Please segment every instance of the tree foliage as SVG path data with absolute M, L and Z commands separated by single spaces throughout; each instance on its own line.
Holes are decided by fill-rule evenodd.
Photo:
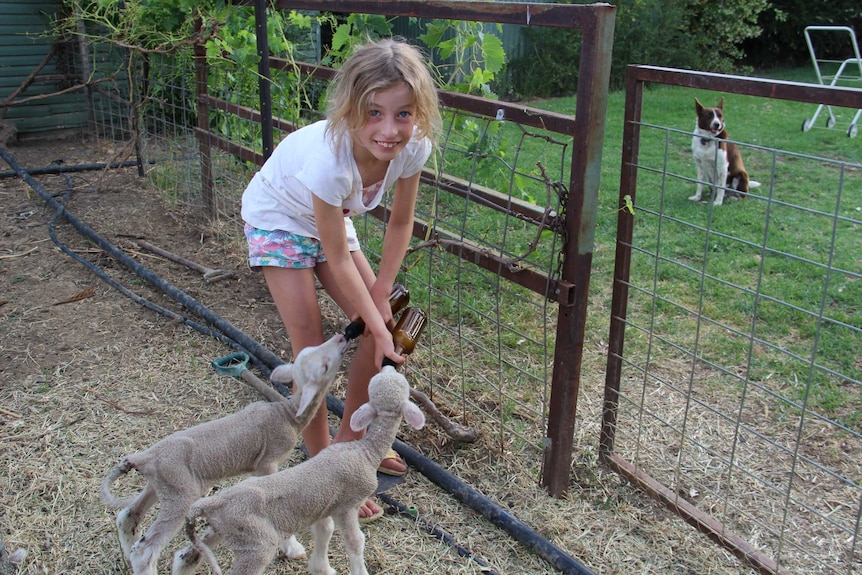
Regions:
M 832 0 L 828 2 L 813 2 L 805 0 L 771 0 L 771 9 L 762 11 L 758 19 L 758 25 L 763 29 L 760 36 L 746 40 L 743 44 L 747 62 L 751 65 L 764 68 L 782 65 L 794 66 L 810 64 L 810 58 L 804 36 L 804 29 L 808 26 L 849 26 L 854 28 L 858 41 L 862 41 L 862 3 L 858 0 Z M 847 36 L 836 35 L 831 37 L 824 37 L 823 42 L 816 45 L 818 58 L 844 59 L 852 55 L 848 53 L 849 43 Z
M 725 73 L 740 71 L 744 41 L 760 34 L 759 17 L 763 12 L 771 10 L 769 0 L 621 0 L 617 3 L 611 75 L 611 87 L 622 87 L 626 67 L 630 64 L 647 64 Z M 572 93 L 577 83 L 577 63 L 580 57 L 580 33 L 574 30 L 541 28 L 524 28 L 531 50 L 528 55 L 512 62 L 510 73 L 515 92 L 522 96 L 546 96 Z
M 441 72 L 443 84 L 453 90 L 465 93 L 473 93 L 488 97 L 496 97 L 491 85 L 506 66 L 506 56 L 500 36 L 485 31 L 485 26 L 478 22 L 458 21 L 435 19 L 426 26 L 425 32 L 417 38 L 430 48 L 438 50 L 442 60 L 450 62 Z M 495 31 L 501 33 L 502 26 L 498 24 Z
M 174 109 L 176 119 L 189 125 L 194 125 L 197 106 L 194 92 L 180 87 L 195 85 L 192 45 L 205 47 L 210 93 L 230 102 L 252 108 L 258 108 L 259 61 L 254 10 L 248 6 L 235 6 L 224 0 L 65 0 L 66 17 L 57 21 L 54 32 L 57 36 L 82 35 L 101 52 L 114 51 L 108 62 L 115 62 L 116 70 L 107 72 L 104 59 L 98 72 L 121 78 L 118 85 L 128 82 L 130 103 L 138 116 L 149 106 Z M 311 111 L 320 111 L 324 108 L 325 84 L 300 73 L 294 63 L 300 59 L 337 67 L 351 54 L 356 44 L 391 35 L 391 21 L 380 15 L 288 11 L 269 8 L 267 12 L 267 33 L 270 53 L 286 60 L 287 64 L 274 77 L 271 88 L 273 113 L 296 123 Z M 452 63 L 451 73 L 443 79 L 448 88 L 492 97 L 491 84 L 506 64 L 501 40 L 478 23 L 434 20 L 421 38 L 428 47 Z M 211 130 L 247 142 L 260 141 L 260 126 L 233 115 L 215 111 L 210 114 Z M 314 34 L 317 30 L 328 33 L 323 47 L 319 45 Z

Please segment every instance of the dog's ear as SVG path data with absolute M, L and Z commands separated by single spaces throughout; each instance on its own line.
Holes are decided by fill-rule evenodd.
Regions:
M 695 103 L 696 111 L 698 115 L 702 112 L 704 108 L 697 98 L 695 98 Z
M 716 107 L 723 110 L 724 99 L 723 95 L 720 101 Z

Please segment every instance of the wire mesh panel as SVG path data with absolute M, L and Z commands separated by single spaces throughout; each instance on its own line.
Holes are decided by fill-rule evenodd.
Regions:
M 862 512 L 862 366 L 858 350 L 862 349 L 862 261 L 859 257 L 861 188 L 859 155 L 811 153 L 803 141 L 797 151 L 738 142 L 750 170 L 753 165 L 760 183 L 743 199 L 720 206 L 689 201 L 697 183 L 690 165 L 691 131 L 650 123 L 639 115 L 646 105 L 633 90 L 627 103 L 628 126 L 637 145 L 624 152 L 623 164 L 630 167 L 620 193 L 635 199 L 635 213 L 620 216 L 619 249 L 629 258 L 627 269 L 617 269 L 603 448 L 606 460 L 764 572 L 819 573 L 861 573 L 859 519 Z M 686 86 L 755 95 L 766 85 L 738 80 L 711 86 L 701 78 Z M 803 101 L 818 97 L 801 89 L 785 96 Z M 862 91 L 851 96 L 862 101 Z

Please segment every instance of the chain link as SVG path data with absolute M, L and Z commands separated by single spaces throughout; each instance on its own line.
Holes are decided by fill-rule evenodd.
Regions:
M 552 184 L 559 201 L 558 212 L 554 225 L 554 232 L 559 235 L 561 241 L 557 253 L 557 266 L 553 278 L 555 284 L 562 279 L 562 272 L 565 259 L 566 246 L 568 245 L 567 207 L 569 190 L 563 183 L 558 181 Z M 549 293 L 548 298 L 552 301 L 557 301 L 557 293 Z

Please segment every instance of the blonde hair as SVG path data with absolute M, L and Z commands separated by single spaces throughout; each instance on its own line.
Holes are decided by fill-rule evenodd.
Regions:
M 365 125 L 371 100 L 375 92 L 387 89 L 401 82 L 406 83 L 412 91 L 415 107 L 414 116 L 417 137 L 428 137 L 435 144 L 440 133 L 442 123 L 435 83 L 427 66 L 426 61 L 419 49 L 401 40 L 388 38 L 360 45 L 338 70 L 330 88 L 327 106 L 328 129 L 333 135 L 336 150 L 340 149 L 340 142 L 344 136 L 360 129 Z

